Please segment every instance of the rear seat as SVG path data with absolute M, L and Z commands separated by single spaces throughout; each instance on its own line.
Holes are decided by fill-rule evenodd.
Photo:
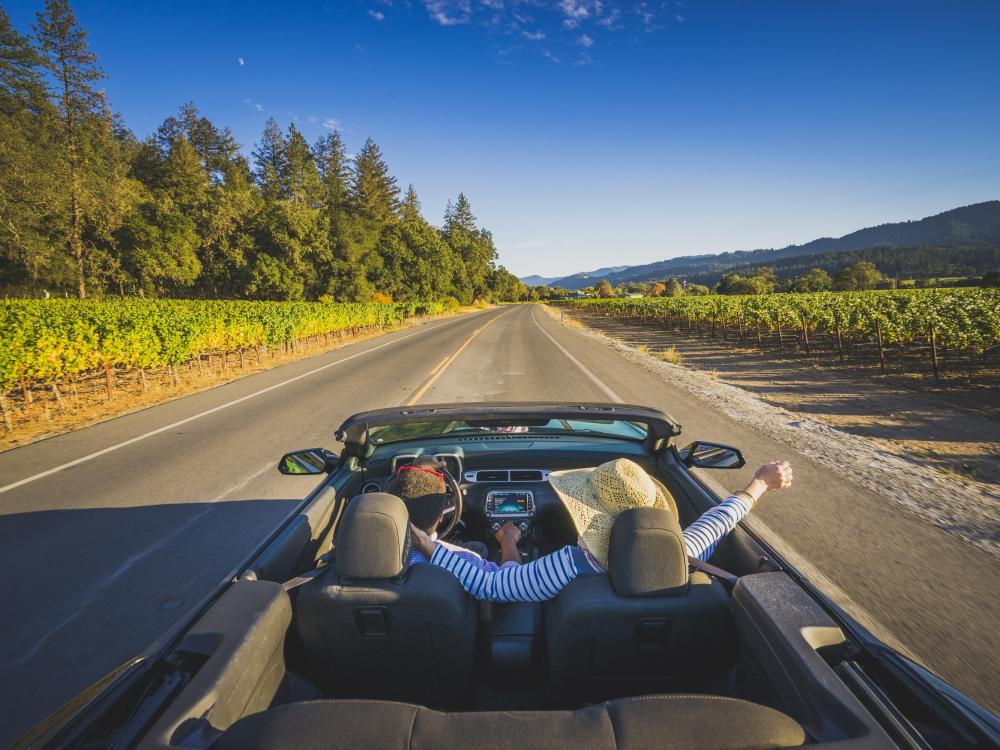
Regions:
M 522 711 L 447 713 L 403 703 L 363 700 L 325 700 L 288 704 L 246 717 L 233 724 L 213 746 L 213 750 L 274 750 L 293 747 L 302 750 L 355 750 L 368 747 L 416 750 L 424 748 L 446 748 L 516 750 L 575 747 L 597 750 L 637 750 L 647 748 L 669 748 L 675 750 L 758 750 L 801 746 L 807 738 L 798 723 L 776 710 L 737 699 L 705 695 L 659 695 L 615 700 L 573 711 Z

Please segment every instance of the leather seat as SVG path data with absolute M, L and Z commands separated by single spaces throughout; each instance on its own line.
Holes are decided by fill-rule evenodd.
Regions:
M 213 750 L 275 750 L 286 747 L 301 750 L 356 750 L 360 748 L 397 748 L 404 750 L 447 748 L 506 750 L 541 750 L 571 747 L 592 750 L 753 750 L 802 746 L 807 736 L 793 719 L 773 709 L 733 698 L 690 695 L 660 695 L 618 700 L 573 711 L 512 711 L 445 713 L 407 704 L 375 701 L 317 701 L 285 705 L 243 718 L 231 726 L 213 745 Z
M 409 566 L 410 544 L 408 513 L 401 499 L 385 493 L 371 493 L 355 497 L 344 511 L 337 536 L 337 562 L 298 591 L 294 621 L 314 681 L 330 696 L 375 697 L 415 701 L 427 705 L 459 705 L 469 696 L 476 638 L 477 606 L 450 572 L 428 564 Z
M 556 599 L 544 604 L 548 663 L 552 688 L 556 696 L 570 704 L 659 691 L 700 690 L 736 663 L 738 639 L 727 593 L 721 585 L 699 572 L 690 576 L 682 532 L 674 515 L 665 509 L 643 508 L 627 511 L 617 518 L 610 537 L 608 575 L 581 576 L 569 584 Z

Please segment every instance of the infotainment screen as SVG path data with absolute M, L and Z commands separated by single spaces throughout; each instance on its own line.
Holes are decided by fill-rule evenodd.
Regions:
M 533 510 L 530 503 L 531 493 L 523 491 L 501 491 L 490 493 L 487 500 L 487 511 L 493 515 L 505 515 L 528 514 Z

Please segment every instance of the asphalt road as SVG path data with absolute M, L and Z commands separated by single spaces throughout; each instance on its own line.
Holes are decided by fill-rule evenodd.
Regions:
M 996 676 L 999 672 L 1000 563 L 952 536 L 909 516 L 888 501 L 844 479 L 635 366 L 608 347 L 560 325 L 536 307 L 521 306 L 432 321 L 242 379 L 220 387 L 0 455 L 0 564 L 5 572 L 0 622 L 0 745 L 6 745 L 88 685 L 148 645 L 221 579 L 316 483 L 314 478 L 280 476 L 274 468 L 278 457 L 289 449 L 320 446 L 336 449 L 334 430 L 352 412 L 415 401 L 618 400 L 664 408 L 685 425 L 685 438 L 715 440 L 741 446 L 752 465 L 781 456 L 794 462 L 796 487 L 768 497 L 755 514 L 858 608 L 874 618 L 936 672 L 997 711 Z M 732 488 L 749 478 L 750 469 L 716 473 L 718 481 Z

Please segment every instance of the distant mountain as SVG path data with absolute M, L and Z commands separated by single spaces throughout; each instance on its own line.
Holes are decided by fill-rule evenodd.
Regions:
M 529 286 L 547 286 L 551 282 L 556 281 L 558 277 L 544 277 L 536 275 L 530 275 L 532 276 L 521 277 L 520 281 Z
M 936 245 L 941 249 L 950 244 L 968 246 L 983 243 L 1000 243 L 1000 199 L 958 208 L 919 220 L 885 224 L 856 231 L 839 238 L 822 238 L 800 245 L 794 245 L 779 249 L 761 249 L 679 257 L 643 265 L 611 267 L 549 280 L 545 284 L 578 290 L 604 278 L 616 285 L 627 282 L 659 280 L 670 277 L 703 279 L 730 269 L 756 266 L 788 258 L 821 254 L 841 253 L 883 247 L 915 247 Z
M 582 280 L 590 279 L 596 281 L 626 271 L 631 267 L 627 266 L 604 267 L 593 271 L 576 274 L 573 278 L 578 278 Z M 555 286 L 560 284 L 554 283 L 561 281 L 561 277 L 545 277 L 534 275 L 520 278 L 520 280 L 528 286 Z M 583 283 L 579 288 L 590 285 L 587 283 Z

